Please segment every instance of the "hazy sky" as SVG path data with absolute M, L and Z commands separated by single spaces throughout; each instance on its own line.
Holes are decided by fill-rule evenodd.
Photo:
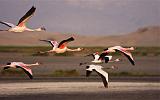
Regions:
M 131 32 L 136 30 L 137 28 L 142 27 L 156 25 L 160 25 L 160 0 L 0 0 L 0 20 L 7 21 L 12 23 L 17 24 L 18 20 L 30 9 L 33 4 L 37 7 L 35 14 L 30 20 L 28 24 L 28 26 L 32 28 L 36 28 L 39 26 L 45 26 L 48 31 L 53 32 L 65 32 L 69 33 L 88 34 L 88 35 L 93 34 L 112 35 L 123 34 Z M 0 25 L 0 28 L 4 28 L 4 25 Z

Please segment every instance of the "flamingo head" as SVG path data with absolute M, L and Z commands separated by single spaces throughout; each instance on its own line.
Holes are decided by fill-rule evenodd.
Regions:
M 135 50 L 135 48 L 134 47 L 130 47 L 130 50 Z
M 46 29 L 43 25 L 43 27 L 41 27 L 41 30 L 46 31 Z
M 35 65 L 40 65 L 42 63 L 36 62 Z
M 91 66 L 86 66 L 86 70 L 87 69 Z

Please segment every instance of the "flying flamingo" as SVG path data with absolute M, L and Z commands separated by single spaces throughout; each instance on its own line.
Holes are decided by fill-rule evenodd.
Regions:
M 93 71 L 97 72 L 99 76 L 101 76 L 104 86 L 104 87 L 108 88 L 108 73 L 101 69 L 103 68 L 103 67 L 99 65 L 92 65 L 94 64 L 86 66 L 86 77 L 88 77 L 91 73 Z M 107 69 L 114 69 L 114 65 L 113 67 Z
M 53 53 L 51 52 L 59 53 L 63 53 L 67 51 L 81 51 L 82 49 L 83 48 L 71 49 L 67 48 L 68 41 L 69 42 L 74 41 L 74 39 L 75 38 L 71 37 L 67 39 L 62 41 L 58 44 L 58 42 L 57 41 L 47 40 L 39 40 L 42 41 L 48 42 L 52 45 L 53 49 L 52 50 L 46 51 L 48 53 Z M 45 53 L 46 52 L 41 52 L 41 53 Z
M 94 60 L 90 62 L 97 63 L 103 63 L 103 59 L 106 64 L 107 63 L 112 62 L 117 62 L 121 60 L 118 58 L 114 60 L 112 60 L 112 56 L 104 56 L 104 58 L 102 59 L 99 59 L 100 55 L 99 56 L 99 52 L 95 52 L 97 53 L 93 53 L 86 56 L 91 56 L 95 59 Z
M 94 60 L 92 61 L 91 62 L 92 63 L 98 64 L 103 63 L 117 62 L 122 61 L 118 58 L 114 60 L 112 60 L 112 56 L 104 56 L 104 58 L 103 59 L 99 59 L 100 55 L 99 56 L 99 52 L 95 52 L 97 53 L 93 53 L 85 56 L 92 56 Z M 89 64 L 90 62 L 86 62 L 78 64 L 81 66 L 82 65 Z
M 19 21 L 17 25 L 14 25 L 14 24 L 3 21 L 0 21 L 0 23 L 5 25 L 11 28 L 9 29 L 7 30 L 11 32 L 16 32 L 31 31 L 38 31 L 47 30 L 43 27 L 35 29 L 31 29 L 26 27 L 26 23 L 33 15 L 36 9 L 33 5 L 32 7 Z
M 8 64 L 4 67 L 4 71 L 5 70 L 9 68 L 20 68 L 28 75 L 30 79 L 34 79 L 33 78 L 32 70 L 28 67 L 39 65 L 39 63 L 38 62 L 34 64 L 25 64 L 22 62 L 11 62 L 7 63 Z
M 120 52 L 126 56 L 133 66 L 134 64 L 135 66 L 135 62 L 133 58 L 131 53 L 128 51 L 133 51 L 134 49 L 134 47 L 126 48 L 125 48 L 121 46 L 112 46 L 114 47 L 110 47 L 104 50 L 101 54 L 99 58 L 99 60 L 105 59 L 103 58 L 110 53 L 119 51 Z

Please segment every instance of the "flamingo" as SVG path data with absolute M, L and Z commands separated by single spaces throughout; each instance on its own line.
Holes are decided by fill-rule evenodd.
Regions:
M 9 68 L 20 68 L 28 75 L 30 79 L 34 79 L 33 78 L 32 70 L 28 67 L 39 65 L 39 63 L 38 62 L 34 64 L 25 64 L 22 62 L 11 62 L 7 63 L 6 67 L 5 65 L 3 69 L 5 70 Z
M 99 65 L 92 65 L 94 64 L 86 66 L 86 77 L 90 76 L 91 72 L 93 71 L 97 72 L 99 76 L 101 76 L 103 83 L 105 88 L 108 88 L 108 73 L 101 69 L 103 68 L 103 67 Z M 111 68 L 113 68 L 112 66 Z
M 63 53 L 67 51 L 81 51 L 82 49 L 83 48 L 71 49 L 67 48 L 68 41 L 69 42 L 74 41 L 74 39 L 75 38 L 71 37 L 67 39 L 62 41 L 58 44 L 58 42 L 57 41 L 47 40 L 39 40 L 42 41 L 48 42 L 52 45 L 53 49 L 52 50 L 46 51 L 48 53 L 53 53 L 51 52 L 59 53 Z M 41 53 L 45 53 L 46 52 L 41 52 Z
M 3 21 L 0 21 L 0 23 L 5 25 L 11 28 L 9 29 L 7 30 L 11 32 L 16 32 L 31 31 L 40 31 L 47 30 L 43 27 L 35 29 L 31 29 L 26 27 L 26 23 L 33 15 L 36 9 L 33 5 L 32 7 L 19 21 L 17 25 L 14 25 L 14 24 Z
M 118 58 L 114 60 L 112 60 L 112 56 L 104 56 L 104 58 L 103 59 L 99 59 L 100 55 L 99 56 L 99 52 L 95 52 L 97 53 L 93 53 L 86 56 L 92 56 L 94 60 L 92 61 L 91 62 L 91 63 L 99 64 L 102 63 L 117 62 L 122 61 Z M 84 65 L 90 63 L 90 62 L 83 62 L 84 63 L 80 63 L 79 66 Z
M 118 58 L 114 60 L 112 60 L 112 56 L 104 56 L 104 58 L 102 59 L 99 59 L 100 55 L 99 56 L 99 52 L 95 52 L 97 53 L 93 53 L 86 56 L 91 56 L 95 59 L 94 60 L 90 62 L 97 63 L 103 63 L 103 59 L 106 64 L 107 63 L 112 62 L 117 62 L 121 60 Z
M 121 46 L 112 46 L 114 47 L 110 47 L 104 50 L 101 54 L 99 58 L 99 60 L 105 59 L 103 58 L 110 53 L 119 51 L 121 53 L 125 55 L 131 63 L 133 65 L 135 65 L 135 62 L 133 58 L 131 53 L 128 51 L 133 51 L 134 49 L 134 47 L 126 48 L 125 48 Z

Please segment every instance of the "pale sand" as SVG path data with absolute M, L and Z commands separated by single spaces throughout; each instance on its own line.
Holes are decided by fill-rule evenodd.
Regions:
M 90 93 L 107 92 L 125 92 L 142 91 L 152 91 L 157 90 L 155 91 L 160 91 L 160 83 L 158 82 L 150 83 L 152 82 L 110 82 L 109 84 L 109 88 L 104 88 L 102 82 L 26 82 L 22 83 L 19 82 L 15 83 L 0 83 L 0 95 L 1 97 L 5 96 L 14 95 L 25 95 L 42 94 L 46 94 L 57 93 L 61 94 L 61 93 L 65 94 L 70 93 L 80 93 L 78 92 L 85 93 Z

